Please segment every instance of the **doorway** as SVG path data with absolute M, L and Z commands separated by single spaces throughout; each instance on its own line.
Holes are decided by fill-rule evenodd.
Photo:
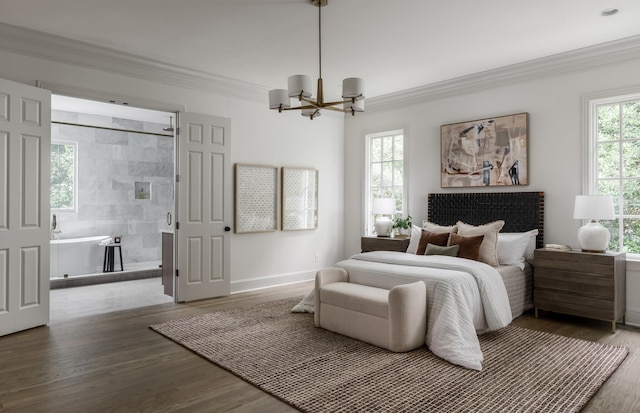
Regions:
M 163 295 L 161 272 L 162 252 L 162 233 L 172 232 L 175 201 L 175 131 L 176 113 L 143 109 L 113 102 L 107 103 L 53 94 L 52 99 L 51 128 L 52 143 L 51 204 L 51 289 L 73 288 L 58 295 L 70 295 L 76 287 L 151 278 L 147 290 L 157 280 L 159 294 Z M 139 306 L 144 306 L 148 293 L 138 295 Z M 108 291 L 118 287 L 112 286 L 93 289 Z M 89 291 L 82 288 L 75 289 L 80 294 Z M 154 304 L 159 301 L 153 297 L 148 303 Z M 110 293 L 104 293 L 105 300 L 109 300 Z

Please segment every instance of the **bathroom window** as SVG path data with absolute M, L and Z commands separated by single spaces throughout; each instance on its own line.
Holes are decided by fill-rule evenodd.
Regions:
M 77 143 L 73 142 L 58 142 L 51 144 L 51 179 L 50 208 L 53 210 L 76 210 L 77 202 Z

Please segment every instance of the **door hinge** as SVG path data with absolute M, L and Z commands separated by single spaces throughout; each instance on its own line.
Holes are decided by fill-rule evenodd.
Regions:
M 180 133 L 180 128 L 178 127 L 176 127 L 176 131 L 175 133 L 177 137 Z
M 176 182 L 180 182 L 180 176 L 181 175 L 177 174 L 175 180 Z
M 176 230 L 179 230 L 180 229 L 180 225 L 179 222 L 176 222 Z
M 179 277 L 179 270 L 177 269 L 176 268 L 175 273 L 176 277 Z

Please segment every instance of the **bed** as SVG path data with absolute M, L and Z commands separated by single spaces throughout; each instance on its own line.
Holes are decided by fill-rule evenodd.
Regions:
M 427 220 L 444 226 L 453 225 L 459 220 L 473 225 L 478 225 L 502 219 L 505 223 L 500 234 L 522 233 L 537 229 L 534 245 L 529 245 L 526 253 L 525 268 L 521 269 L 510 266 L 502 266 L 497 268 L 504 281 L 509 298 L 513 318 L 517 317 L 528 309 L 533 308 L 533 269 L 530 265 L 533 261 L 533 249 L 544 247 L 544 192 L 506 192 L 502 193 L 432 193 L 428 195 L 428 209 Z
M 499 329 L 507 325 L 524 311 L 532 307 L 532 268 L 527 258 L 531 259 L 534 249 L 542 246 L 544 237 L 544 192 L 512 192 L 508 193 L 436 193 L 428 195 L 428 229 L 454 226 L 461 221 L 468 230 L 497 225 L 501 227 L 494 243 L 495 260 L 492 264 L 449 256 L 416 254 L 416 242 L 423 236 L 421 228 L 414 226 L 408 252 L 377 251 L 358 254 L 337 263 L 336 267 L 344 268 L 349 273 L 349 282 L 388 289 L 396 285 L 422 280 L 427 285 L 427 332 L 425 343 L 434 354 L 450 362 L 470 369 L 481 370 L 483 358 L 478 339 L 478 334 Z M 515 255 L 510 250 L 519 250 Z M 516 261 L 511 255 L 519 256 Z M 505 221 L 503 225 L 495 222 Z
M 544 194 L 540 192 L 518 192 L 514 193 L 494 193 L 428 194 L 428 226 L 429 230 L 455 226 L 472 231 L 489 226 L 496 237 L 494 245 L 495 262 L 489 263 L 454 257 L 438 255 L 425 256 L 422 252 L 409 251 L 420 237 L 421 228 L 414 229 L 407 253 L 384 251 L 377 251 L 357 254 L 335 265 L 348 271 L 350 282 L 388 289 L 396 285 L 422 280 L 427 285 L 427 315 L 428 325 L 425 343 L 434 354 L 450 362 L 470 369 L 481 370 L 483 358 L 477 335 L 485 332 L 497 330 L 507 325 L 524 311 L 532 307 L 532 268 L 526 257 L 532 255 L 535 248 L 542 246 L 544 233 Z M 522 246 L 525 241 L 527 253 L 523 247 L 518 253 L 522 258 L 517 262 L 508 257 L 504 258 L 509 265 L 498 262 L 500 248 L 510 250 L 516 241 Z

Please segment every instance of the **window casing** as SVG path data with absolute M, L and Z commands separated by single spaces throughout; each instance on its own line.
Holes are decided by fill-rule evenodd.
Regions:
M 406 145 L 403 129 L 385 132 L 366 135 L 365 140 L 365 159 L 365 209 L 364 213 L 365 221 L 365 235 L 373 235 L 375 218 L 372 212 L 372 199 L 377 198 L 395 198 L 397 214 L 407 215 L 407 181 L 405 177 L 406 159 L 405 161 Z
M 587 99 L 589 146 L 588 144 L 586 194 L 612 195 L 614 201 L 616 219 L 601 223 L 611 231 L 611 240 L 607 249 L 635 254 L 640 258 L 640 90 L 636 93 L 606 97 Z
M 50 203 L 50 209 L 57 211 L 77 211 L 77 184 L 78 180 L 77 167 L 78 152 L 77 142 L 56 141 L 51 143 L 51 180 Z

